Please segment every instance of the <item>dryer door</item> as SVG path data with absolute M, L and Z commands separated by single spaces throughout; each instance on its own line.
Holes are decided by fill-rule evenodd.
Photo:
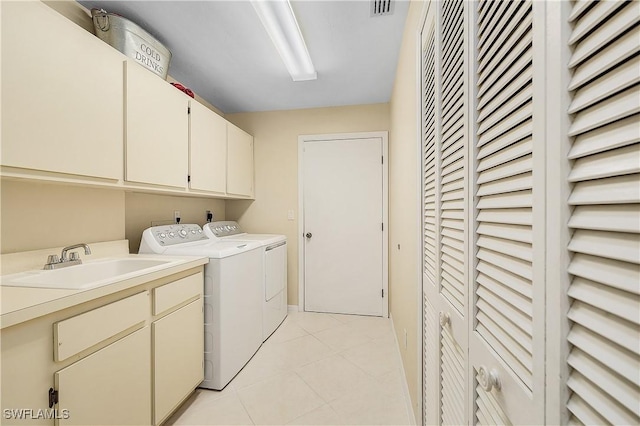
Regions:
M 265 301 L 268 301 L 280 293 L 287 286 L 287 249 L 286 242 L 281 242 L 267 247 L 265 253 Z

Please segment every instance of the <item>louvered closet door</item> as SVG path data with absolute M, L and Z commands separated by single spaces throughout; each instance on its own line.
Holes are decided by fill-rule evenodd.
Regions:
M 425 355 L 424 360 L 435 360 L 437 366 L 425 365 L 425 397 L 432 396 L 425 403 L 427 417 L 426 424 L 463 424 L 467 422 L 465 391 L 468 338 L 468 328 L 466 324 L 468 290 L 467 251 L 467 166 L 468 154 L 467 91 L 465 14 L 466 3 L 460 0 L 431 2 L 423 34 L 423 117 L 424 189 L 424 292 L 426 303 L 430 303 L 430 309 L 425 308 L 425 316 L 431 311 L 436 318 L 425 318 L 425 350 L 433 352 Z M 435 323 L 435 329 L 428 326 Z
M 640 93 L 639 89 L 640 71 L 638 32 L 640 5 L 636 2 L 581 2 L 575 2 L 570 19 L 573 27 L 570 42 L 573 52 L 569 65 L 572 72 L 570 87 L 572 102 L 570 106 L 572 147 L 569 154 L 572 165 L 569 180 L 574 186 L 569 202 L 574 209 L 568 224 L 574 233 L 569 246 L 572 256 L 569 270 L 573 278 L 568 293 L 572 303 L 568 316 L 572 324 L 568 338 L 571 348 L 567 362 L 572 370 L 567 384 L 571 392 L 568 407 L 573 424 L 640 424 L 640 418 L 640 188 Z
M 545 79 L 534 76 L 534 61 L 538 59 L 535 41 L 544 42 L 544 34 L 537 22 L 544 23 L 543 2 L 519 1 L 482 1 L 473 3 L 476 10 L 474 15 L 476 126 L 475 149 L 473 162 L 475 171 L 475 283 L 470 299 L 473 318 L 470 322 L 469 352 L 473 387 L 473 422 L 481 424 L 544 424 L 544 258 L 544 240 L 539 241 L 539 235 L 544 235 L 544 204 L 533 200 L 537 193 L 544 195 L 544 181 L 544 167 L 534 170 L 534 161 L 545 153 L 537 148 L 544 146 L 544 127 L 540 133 L 536 111 L 544 111 L 544 107 L 534 95 Z

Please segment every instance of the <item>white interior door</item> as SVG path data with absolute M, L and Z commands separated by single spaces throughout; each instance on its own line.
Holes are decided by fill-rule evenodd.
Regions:
M 303 142 L 303 170 L 304 272 L 304 310 L 309 311 L 382 316 L 387 296 L 383 294 L 383 215 L 383 138 L 362 138 L 356 139 L 316 140 Z

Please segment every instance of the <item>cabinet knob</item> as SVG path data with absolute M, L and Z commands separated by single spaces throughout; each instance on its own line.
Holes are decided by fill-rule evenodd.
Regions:
M 439 316 L 439 320 L 441 327 L 445 327 L 451 325 L 451 320 L 450 315 L 449 313 L 441 312 L 440 312 Z
M 490 371 L 489 372 L 485 366 L 479 366 L 477 378 L 478 382 L 483 389 L 488 392 L 495 388 L 497 391 L 501 391 L 501 383 L 497 372 L 495 369 Z

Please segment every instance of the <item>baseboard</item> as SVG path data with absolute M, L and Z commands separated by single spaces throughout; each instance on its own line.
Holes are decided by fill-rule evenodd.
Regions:
M 287 311 L 290 312 L 298 312 L 299 310 L 299 309 L 298 305 L 288 305 L 287 307 Z
M 400 351 L 399 341 L 397 337 L 392 315 L 390 312 L 389 317 L 390 318 L 396 347 L 396 352 L 397 358 L 401 368 L 403 381 L 403 391 L 405 399 L 407 405 L 406 407 L 409 420 L 411 425 L 417 425 L 412 405 L 412 401 L 410 395 L 403 363 Z

